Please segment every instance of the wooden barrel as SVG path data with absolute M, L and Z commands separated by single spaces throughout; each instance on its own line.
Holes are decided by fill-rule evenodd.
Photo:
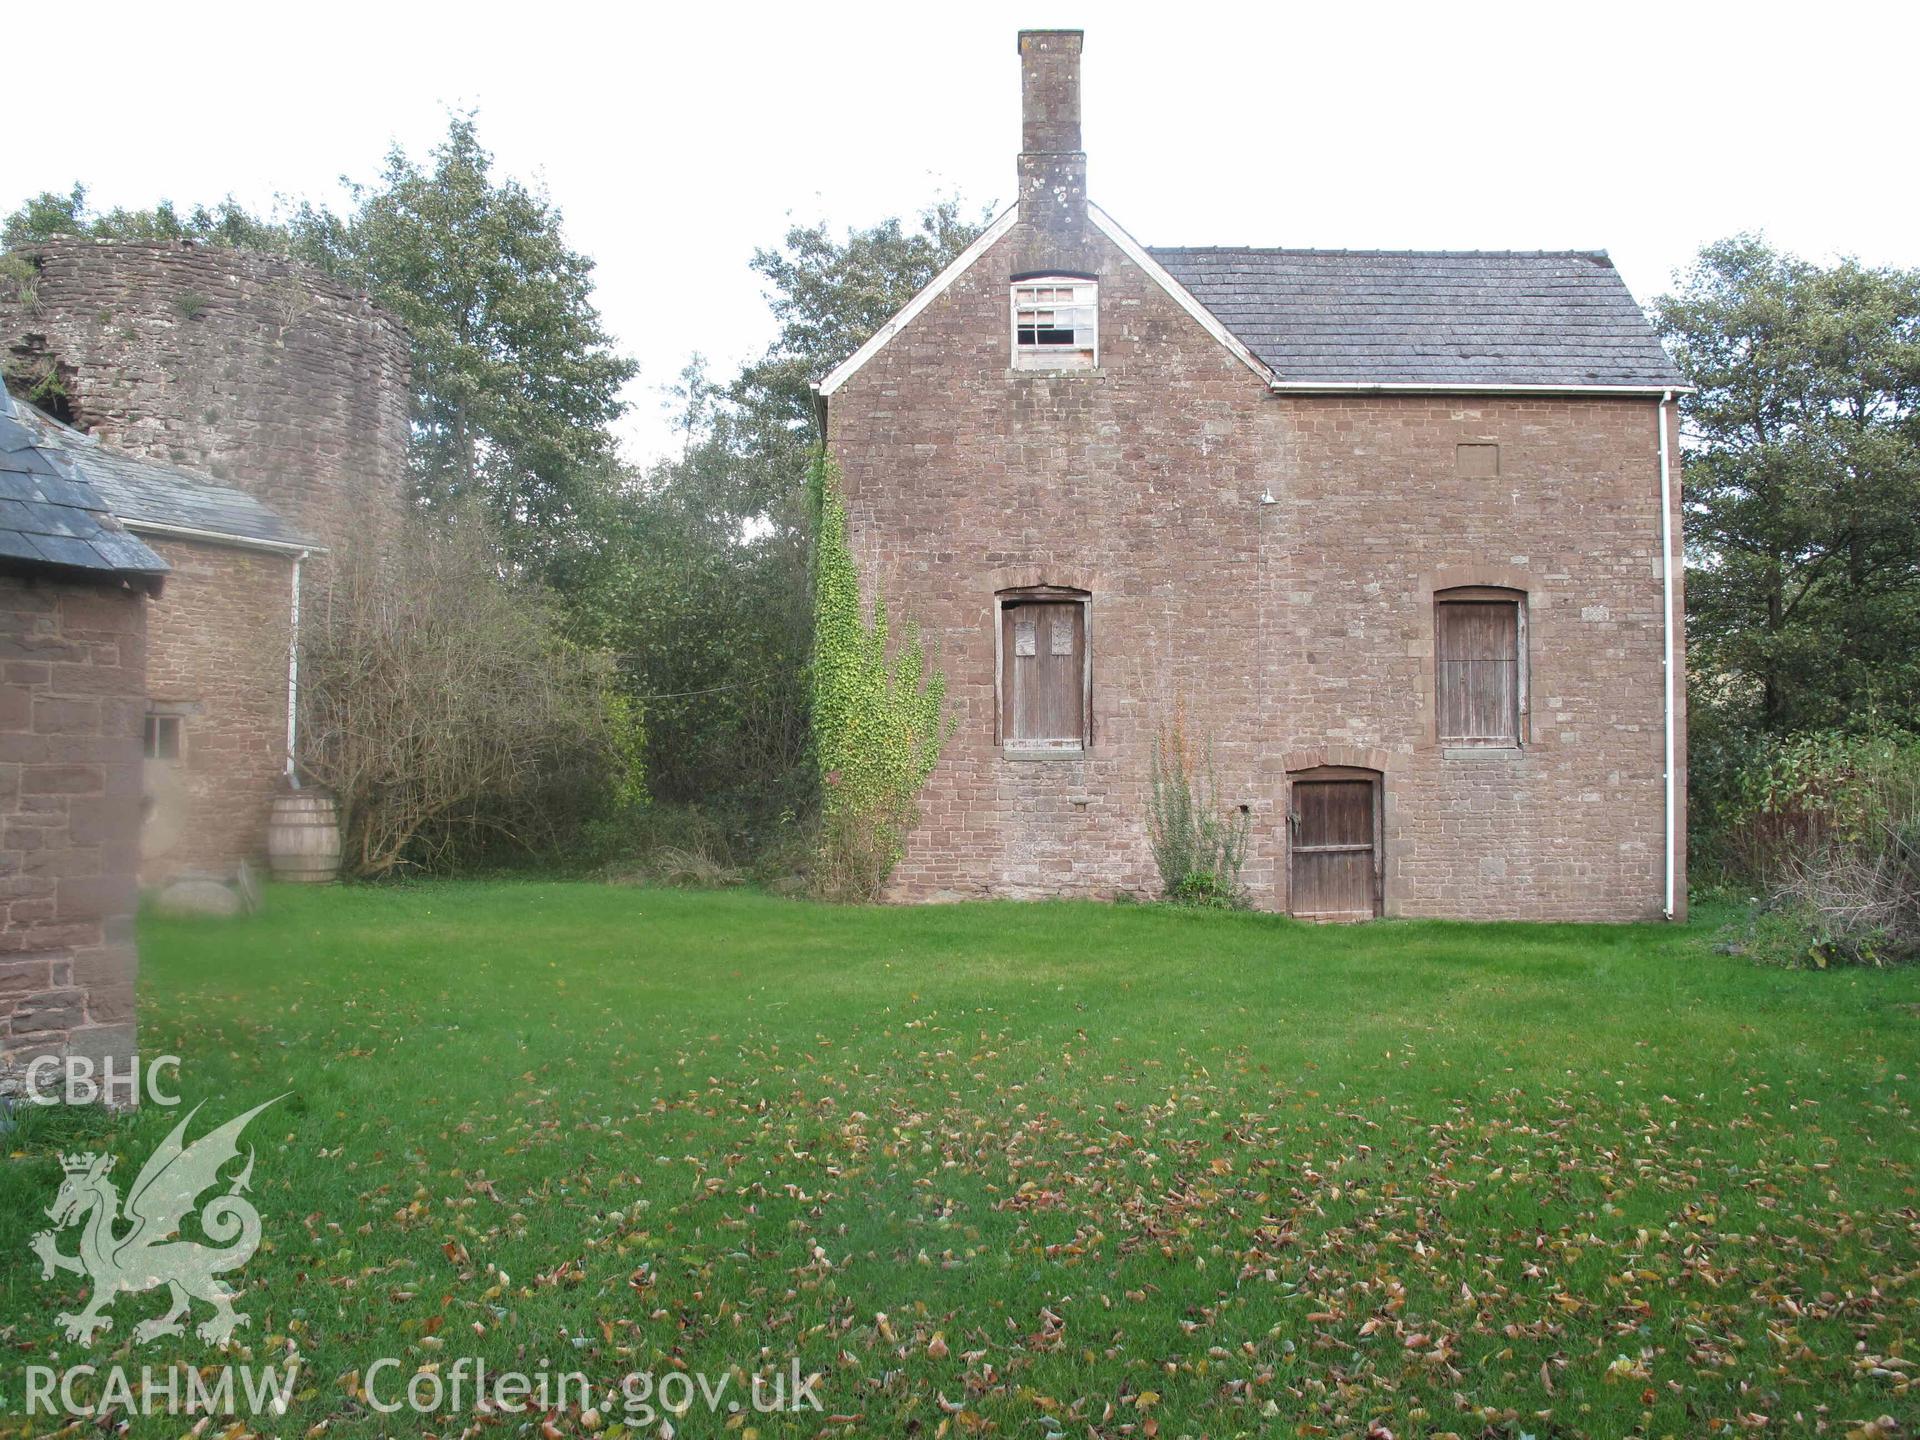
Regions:
M 337 878 L 342 850 L 336 805 L 332 796 L 321 790 L 297 790 L 278 795 L 272 804 L 268 832 L 268 851 L 272 874 L 279 881 L 302 883 L 330 883 Z

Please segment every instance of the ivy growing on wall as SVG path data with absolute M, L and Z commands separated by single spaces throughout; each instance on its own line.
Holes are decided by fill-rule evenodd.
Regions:
M 884 598 L 877 596 L 868 618 L 848 540 L 846 512 L 837 469 L 825 455 L 816 455 L 809 475 L 816 518 L 813 586 L 815 627 L 811 687 L 814 751 L 822 786 L 822 821 L 817 888 L 832 899 L 876 899 L 903 851 L 905 836 L 917 819 L 916 799 L 954 726 L 945 713 L 946 684 L 943 674 L 929 663 L 918 627 L 907 623 L 889 657 L 890 623 Z

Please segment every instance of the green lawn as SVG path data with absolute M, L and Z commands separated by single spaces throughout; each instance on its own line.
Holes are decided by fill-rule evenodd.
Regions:
M 1317 930 L 1270 918 L 1068 903 L 841 910 L 763 897 L 524 883 L 271 892 L 265 914 L 242 921 L 143 925 L 143 1051 L 178 1053 L 196 1131 L 286 1091 L 250 1130 L 265 1243 L 242 1275 L 246 1357 L 302 1364 L 294 1412 L 257 1428 L 285 1435 L 461 1434 L 474 1416 L 377 1416 L 364 1403 L 364 1376 L 385 1355 L 389 1396 L 420 1366 L 576 1370 L 610 1386 L 632 1372 L 772 1375 L 798 1356 L 825 1409 L 796 1418 L 694 1408 L 662 1428 L 606 1413 L 486 1416 L 480 1433 L 1114 1436 L 1425 1435 L 1577 1436 L 1844 1433 L 1883 1414 L 1912 1420 L 1920 1266 L 1914 1078 L 1920 1062 L 1920 973 L 1781 973 L 1711 953 L 1703 929 L 1403 923 Z M 79 1276 L 44 1281 L 26 1247 L 61 1179 L 56 1149 L 108 1145 L 123 1183 L 183 1112 L 152 1108 L 116 1124 L 66 1111 L 31 1115 L 0 1178 L 0 1431 L 43 1431 L 20 1415 L 24 1365 L 212 1359 L 196 1340 L 131 1344 L 132 1324 L 166 1307 L 156 1294 L 121 1299 L 115 1328 L 86 1352 L 58 1337 L 52 1316 L 85 1299 Z M 183 1434 L 177 1418 L 134 1423 L 133 1434 Z

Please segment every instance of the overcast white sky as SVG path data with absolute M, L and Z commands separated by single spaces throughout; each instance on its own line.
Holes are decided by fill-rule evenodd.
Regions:
M 7 69 L 11 141 L 0 154 L 0 206 L 83 179 L 101 206 L 236 198 L 262 209 L 282 194 L 337 201 L 336 176 L 373 177 L 393 141 L 421 154 L 444 130 L 447 107 L 479 107 L 481 134 L 506 172 L 544 184 L 565 213 L 571 242 L 598 260 L 600 304 L 613 334 L 642 365 L 626 435 L 635 460 L 669 445 L 659 392 L 697 349 L 722 373 L 766 344 L 772 329 L 749 258 L 793 220 L 865 224 L 955 190 L 976 204 L 1010 197 L 1018 122 L 1017 28 L 1086 28 L 1084 103 L 1090 194 L 1144 243 L 1393 248 L 1608 248 L 1642 302 L 1661 292 L 1702 242 L 1751 227 L 1806 255 L 1920 265 L 1920 203 L 1909 167 L 1920 7 L 1908 4 L 1318 5 L 976 3 L 589 5 L 155 4 L 90 6 L 84 27 L 30 39 Z

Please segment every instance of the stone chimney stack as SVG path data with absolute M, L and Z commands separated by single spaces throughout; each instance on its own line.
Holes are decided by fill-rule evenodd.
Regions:
M 1084 33 L 1078 30 L 1027 30 L 1019 32 L 1018 45 L 1022 70 L 1022 149 L 1018 158 L 1020 218 L 1025 223 L 1050 232 L 1072 234 L 1083 230 L 1086 218 L 1086 159 L 1081 134 L 1080 60 Z

